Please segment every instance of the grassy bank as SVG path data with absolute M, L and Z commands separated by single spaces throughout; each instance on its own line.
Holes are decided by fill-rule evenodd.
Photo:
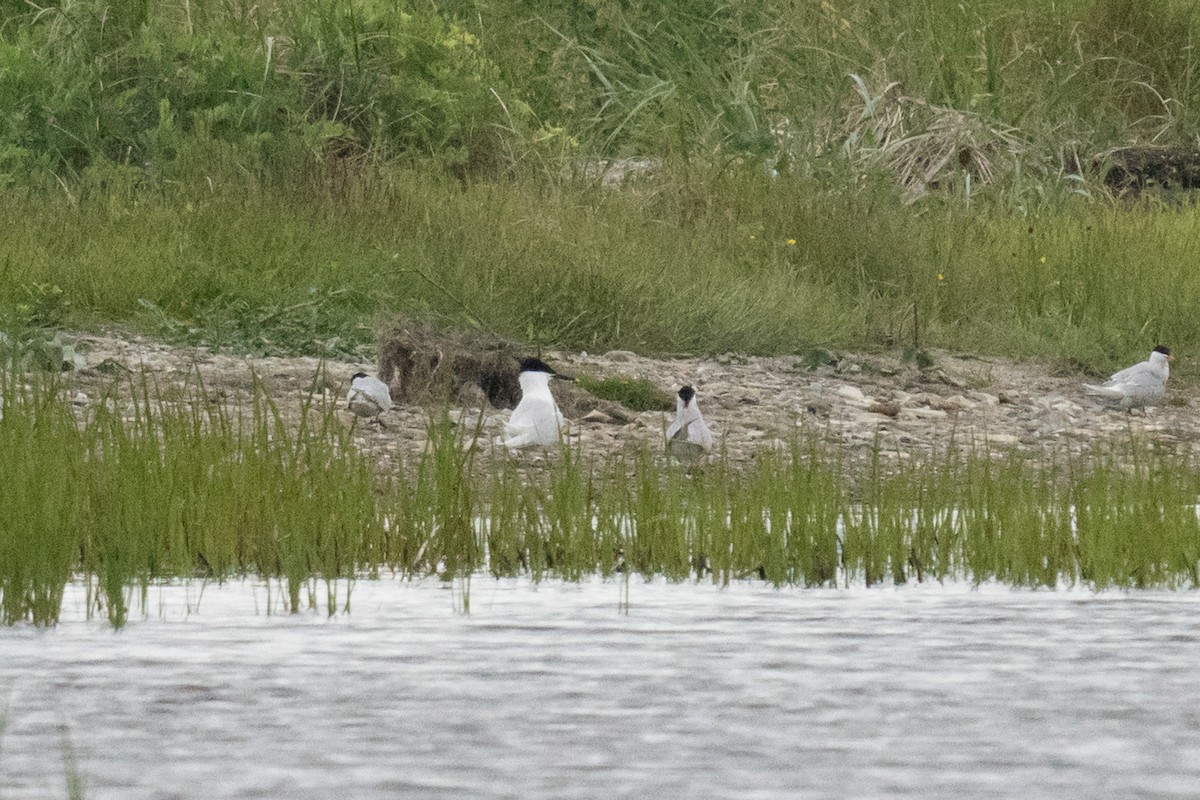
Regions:
M 287 606 L 298 611 L 305 587 L 312 602 L 325 584 L 329 613 L 351 606 L 352 593 L 338 596 L 337 581 L 380 575 L 463 577 L 479 574 L 573 580 L 590 575 L 713 581 L 762 580 L 778 586 L 829 586 L 951 580 L 1000 581 L 1017 586 L 1196 587 L 1200 584 L 1200 521 L 1196 506 L 1200 473 L 1188 459 L 1144 445 L 1128 444 L 1083 462 L 1062 458 L 992 460 L 986 453 L 939 455 L 883 470 L 877 463 L 849 475 L 833 454 L 801 439 L 785 454 L 766 453 L 746 472 L 717 464 L 690 474 L 645 451 L 601 461 L 570 451 L 539 466 L 499 457 L 489 471 L 477 467 L 478 450 L 463 447 L 464 432 L 435 421 L 425 455 L 393 474 L 377 475 L 330 409 L 310 401 L 296 418 L 285 420 L 265 396 L 245 418 L 232 417 L 203 399 L 183 406 L 162 404 L 147 387 L 133 386 L 135 403 L 122 415 L 100 408 L 80 422 L 52 387 L 21 393 L 9 384 L 0 438 L 0 607 L 5 623 L 55 624 L 66 582 L 83 579 L 89 588 L 89 608 L 119 626 L 126 622 L 131 596 L 162 580 L 255 578 L 279 583 Z
M 1056 358 L 1103 370 L 1140 356 L 1158 341 L 1194 350 L 1196 212 L 1173 199 L 1113 200 L 1102 183 L 1107 150 L 1133 141 L 1190 146 L 1200 95 L 1191 48 L 1200 24 L 1191 4 L 1098 0 L 1044 3 L 885 2 L 628 4 L 608 1 L 552 8 L 522 0 L 428 4 L 357 0 L 268 3 L 64 0 L 42 8 L 0 1 L 0 214 L 0 312 L 9 328 L 125 322 L 169 338 L 252 351 L 368 354 L 375 314 L 434 313 L 528 341 L 570 348 L 778 354 L 812 345 L 852 347 L 929 346 Z M 618 191 L 601 190 L 596 164 L 633 156 L 664 165 Z
M 212 0 L 67 0 L 41 5 L 5 0 L 0 9 L 0 106 L 0 183 L 71 184 L 92 168 L 131 164 L 169 177 L 224 153 L 254 174 L 277 176 L 298 163 L 327 161 L 431 163 L 460 176 L 494 176 L 522 170 L 558 171 L 563 157 L 651 155 L 698 163 L 739 158 L 812 170 L 824 153 L 845 147 L 864 156 L 889 150 L 879 123 L 894 112 L 906 117 L 904 133 L 928 138 L 950 121 L 962 144 L 976 150 L 975 178 L 987 181 L 991 163 L 1010 187 L 1017 155 L 1025 173 L 1052 178 L 1077 154 L 1084 156 L 1131 139 L 1186 143 L 1200 116 L 1193 44 L 1200 27 L 1193 3 L 1171 0 L 1151 6 L 1131 0 L 1085 0 L 958 3 L 948 0 L 722 2 L 718 0 L 638 4 L 607 0 L 551 7 L 534 0 L 453 0 L 437 4 L 391 0 L 287 0 L 258 4 Z
M 7 227 L 0 241 L 0 305 L 13 325 L 83 326 L 116 320 L 167 338 L 263 352 L 370 353 L 376 319 L 397 312 L 432 314 L 522 340 L 589 351 L 623 348 L 646 352 L 785 353 L 813 345 L 855 348 L 917 346 L 1038 357 L 1108 370 L 1164 341 L 1185 356 L 1200 344 L 1193 320 L 1200 316 L 1200 271 L 1191 268 L 1200 246 L 1200 212 L 1189 206 L 1116 208 L 1080 201 L 1026 215 L 995 208 L 928 207 L 918 214 L 902 206 L 886 187 L 837 196 L 810 180 L 745 174 L 712 176 L 699 207 L 689 204 L 686 186 L 670 175 L 625 192 L 533 183 L 460 185 L 402 171 L 356 181 L 350 197 L 330 197 L 328 184 L 268 192 L 249 186 L 178 185 L 169 196 L 93 185 L 78 198 L 13 194 L 0 200 Z

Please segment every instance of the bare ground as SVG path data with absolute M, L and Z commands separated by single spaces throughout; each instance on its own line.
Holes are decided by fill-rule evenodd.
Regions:
M 601 355 L 562 352 L 543 354 L 548 363 L 566 373 L 647 378 L 672 393 L 685 382 L 696 387 L 699 404 L 722 449 L 734 464 L 750 463 L 767 449 L 788 447 L 798 434 L 814 433 L 839 450 L 849 465 L 865 463 L 877 449 L 885 459 L 897 462 L 951 446 L 1007 451 L 1076 453 L 1134 436 L 1193 452 L 1200 441 L 1200 421 L 1178 385 L 1169 385 L 1166 403 L 1143 416 L 1107 410 L 1081 393 L 1082 376 L 1057 374 L 1045 364 L 933 352 L 934 365 L 922 370 L 892 354 L 838 354 L 836 363 L 811 368 L 799 357 L 648 358 L 619 350 Z M 171 346 L 145 337 L 113 334 L 85 334 L 77 337 L 88 367 L 66 376 L 67 390 L 81 409 L 96 402 L 115 381 L 143 375 L 165 396 L 186 400 L 200 384 L 209 398 L 235 409 L 249 406 L 256 380 L 261 381 L 285 415 L 296 415 L 306 394 L 314 387 L 333 403 L 342 398 L 354 371 L 375 372 L 375 364 L 317 360 L 310 357 L 246 357 L 215 353 L 203 348 Z M 621 422 L 602 414 L 571 421 L 569 435 L 585 454 L 603 455 L 645 445 L 660 449 L 671 413 L 653 412 L 631 413 Z M 387 428 L 356 423 L 353 438 L 360 447 L 377 455 L 381 469 L 391 469 L 426 448 L 429 413 L 423 406 L 399 405 L 385 416 Z M 500 433 L 510 410 L 483 408 L 482 434 L 489 443 Z M 481 409 L 451 409 L 452 418 L 473 430 Z M 509 457 L 487 446 L 483 458 Z M 536 461 L 543 456 L 534 451 L 516 457 Z M 347 427 L 353 418 L 343 413 Z

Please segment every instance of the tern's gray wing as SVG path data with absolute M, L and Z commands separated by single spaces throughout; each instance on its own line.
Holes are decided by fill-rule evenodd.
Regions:
M 1127 405 L 1143 405 L 1155 402 L 1163 396 L 1165 389 L 1165 381 L 1158 375 L 1149 370 L 1142 370 L 1128 375 L 1119 382 L 1109 382 L 1125 396 Z
M 368 417 L 377 416 L 386 410 L 378 397 L 360 389 L 353 388 L 348 392 L 347 403 L 349 410 L 358 416 Z
M 1113 374 L 1109 380 L 1105 385 L 1114 385 L 1135 380 L 1141 380 L 1141 376 L 1149 375 L 1153 378 L 1153 368 L 1149 362 L 1141 362 Z
M 1111 380 L 1101 386 L 1084 385 L 1085 392 L 1103 399 L 1109 403 L 1126 409 L 1156 404 L 1165 393 L 1165 377 L 1152 369 L 1136 370 L 1131 368 L 1118 373 L 1120 380 Z

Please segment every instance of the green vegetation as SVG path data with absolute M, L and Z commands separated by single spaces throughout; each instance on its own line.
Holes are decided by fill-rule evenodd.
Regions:
M 267 4 L 202 0 L 63 0 L 45 5 L 5 0 L 0 7 L 0 170 L 11 182 L 72 182 L 95 167 L 154 183 L 232 163 L 274 185 L 296 167 L 335 163 L 344 168 L 395 161 L 433 163 L 467 179 L 549 168 L 565 153 L 593 156 L 661 155 L 690 164 L 746 157 L 810 170 L 823 150 L 845 147 L 897 154 L 872 136 L 898 100 L 914 137 L 934 136 L 952 110 L 964 146 L 1018 142 L 1012 153 L 978 153 L 998 166 L 1019 153 L 1026 169 L 1043 170 L 1068 145 L 1085 156 L 1130 137 L 1183 142 L 1200 120 L 1192 43 L 1200 27 L 1193 3 L 1171 0 L 1149 6 L 1132 0 L 1069 0 L 1048 6 L 1035 0 L 962 4 L 941 0 L 824 0 L 820 3 L 699 1 L 640 5 L 611 0 L 553 6 L 533 0 L 453 0 L 435 5 L 411 0 L 283 0 Z
M 456 0 L 436 6 L 393 0 L 246 3 L 66 0 L 44 7 L 0 1 L 0 210 L 0 312 L 9 327 L 123 322 L 166 338 L 248 351 L 364 355 L 370 348 L 375 316 L 397 311 L 436 314 L 549 346 L 658 352 L 795 352 L 815 347 L 932 346 L 1053 358 L 1103 371 L 1166 340 L 1182 354 L 1195 349 L 1198 212 L 1190 203 L 1111 201 L 1094 166 L 1111 146 L 1138 141 L 1185 144 L 1200 121 L 1191 45 L 1200 22 L 1188 3 L 1085 0 L 1057 3 L 860 2 L 631 4 L 608 0 L 552 8 L 525 0 Z M 600 166 L 629 156 L 656 160 L 649 175 L 633 170 L 621 189 L 601 189 Z
M 597 378 L 584 375 L 576 376 L 576 383 L 596 397 L 617 402 L 629 409 L 636 411 L 662 410 L 669 411 L 675 409 L 675 401 L 673 396 L 648 379 L 619 377 Z
M 721 461 L 688 473 L 647 450 L 600 461 L 569 450 L 539 467 L 463 444 L 467 433 L 435 418 L 425 455 L 394 474 L 377 474 L 373 464 L 354 448 L 332 408 L 310 400 L 296 419 L 286 420 L 264 395 L 246 419 L 231 416 L 198 394 L 185 405 L 168 405 L 144 385 L 134 385 L 133 405 L 122 415 L 103 407 L 78 423 L 51 386 L 26 393 L 8 384 L 0 436 L 0 613 L 5 623 L 55 624 L 66 582 L 82 579 L 90 590 L 88 608 L 124 625 L 134 591 L 144 595 L 155 581 L 179 579 L 223 580 L 249 576 L 280 583 L 285 607 L 298 611 L 305 586 L 312 604 L 325 583 L 328 613 L 350 608 L 350 589 L 339 596 L 339 585 L 388 572 L 410 577 L 438 574 L 447 580 L 480 574 L 573 580 L 592 574 L 714 581 L 761 579 L 778 586 L 827 586 L 966 579 L 1035 587 L 1200 587 L 1200 472 L 1187 457 L 1133 442 L 1089 459 L 997 460 L 985 452 L 949 453 L 884 469 L 885 452 L 860 473 L 847 470 L 812 441 L 798 439 L 786 454 L 765 452 L 749 470 L 737 471 Z M 483 455 L 492 459 L 487 471 L 475 466 Z
M 0 1 L 0 367 L 54 369 L 77 358 L 55 331 L 116 323 L 167 339 L 250 352 L 369 357 L 378 320 L 396 312 L 436 317 L 549 347 L 650 352 L 827 353 L 829 348 L 903 348 L 920 360 L 929 347 L 1055 359 L 1072 368 L 1104 372 L 1167 342 L 1180 356 L 1200 351 L 1200 209 L 1168 192 L 1114 198 L 1103 181 L 1115 146 L 1136 142 L 1186 146 L 1200 125 L 1200 89 L 1193 57 L 1200 21 L 1192 3 L 1098 0 L 957 3 L 943 0 L 547 4 L 530 0 L 315 0 L 256 4 L 234 0 L 59 0 L 48 5 Z M 529 481 L 508 461 L 485 477 L 443 424 L 423 460 L 381 477 L 315 400 L 297 427 L 262 397 L 250 419 L 235 418 L 200 399 L 187 408 L 166 405 L 141 385 L 132 418 L 102 409 L 77 421 L 50 384 L 25 391 L 7 374 L 0 451 L 0 616 L 52 625 L 65 581 L 80 574 L 113 625 L 127 618 L 126 592 L 159 579 L 253 575 L 280 582 L 293 609 L 304 585 L 379 572 L 560 576 L 618 572 L 725 581 L 749 575 L 794 585 L 964 578 L 1030 585 L 1196 585 L 1197 471 L 1184 459 L 1142 446 L 1082 462 L 954 456 L 850 477 L 807 442 L 742 474 L 720 464 L 688 476 L 643 453 L 604 463 L 570 452 Z
M 0 308 L 11 308 L 17 325 L 121 320 L 176 341 L 202 341 L 249 351 L 331 353 L 370 351 L 376 314 L 394 309 L 476 321 L 513 338 L 593 351 L 617 347 L 652 352 L 796 352 L 812 345 L 847 348 L 912 345 L 916 307 L 921 345 L 1077 361 L 1102 371 L 1141 357 L 1159 340 L 1183 355 L 1200 347 L 1200 271 L 1191 268 L 1200 246 L 1200 212 L 1193 208 L 1120 210 L 1086 205 L 1028 219 L 943 208 L 915 216 L 906 208 L 857 195 L 834 199 L 809 180 L 726 179 L 711 214 L 686 226 L 666 223 L 653 207 L 666 201 L 656 194 L 536 190 L 512 185 L 477 185 L 463 189 L 413 176 L 351 203 L 293 196 L 241 198 L 204 190 L 186 201 L 148 199 L 126 206 L 58 199 L 0 200 L 0 213 L 10 222 L 0 242 Z M 33 314 L 31 298 L 49 294 L 57 304 Z

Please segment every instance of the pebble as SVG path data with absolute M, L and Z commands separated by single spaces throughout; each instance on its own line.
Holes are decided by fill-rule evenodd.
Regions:
M 986 440 L 991 448 L 1042 452 L 1047 446 L 1076 453 L 1101 441 L 1137 435 L 1181 447 L 1200 440 L 1200 416 L 1170 402 L 1179 398 L 1168 386 L 1168 402 L 1146 418 L 1099 409 L 1080 396 L 1079 376 L 1059 376 L 1037 363 L 989 359 L 986 380 L 980 378 L 979 361 L 959 361 L 945 353 L 934 353 L 938 368 L 921 373 L 894 354 L 837 355 L 838 370 L 828 365 L 796 373 L 797 357 L 749 358 L 731 352 L 717 358 L 648 359 L 623 349 L 597 356 L 585 353 L 549 354 L 599 376 L 637 372 L 672 393 L 685 382 L 701 387 L 700 406 L 709 424 L 718 434 L 731 464 L 748 464 L 764 449 L 786 449 L 799 438 L 816 437 L 844 457 L 847 468 L 867 464 L 881 439 L 908 458 L 936 452 L 951 442 L 965 448 Z M 306 358 L 255 359 L 207 353 L 204 349 L 167 346 L 149 339 L 94 336 L 81 341 L 94 368 L 70 375 L 68 395 L 81 411 L 108 396 L 116 374 L 145 367 L 156 372 L 155 379 L 185 402 L 196 378 L 231 411 L 252 406 L 250 371 L 268 378 L 269 388 L 286 416 L 293 415 L 322 362 Z M 602 456 L 639 444 L 661 449 L 663 431 L 674 415 L 657 411 L 636 413 L 604 404 L 570 424 L 569 439 L 590 455 Z M 428 418 L 421 407 L 398 407 L 388 414 L 386 430 L 356 428 L 355 444 L 380 456 L 395 453 L 395 462 L 412 464 L 426 442 Z M 481 391 L 466 410 L 453 409 L 450 419 L 473 431 L 482 412 L 487 442 L 500 432 L 511 410 L 487 408 Z M 343 383 L 355 370 L 375 371 L 370 364 L 326 362 L 330 382 L 316 402 L 338 406 L 344 393 Z M 485 447 L 477 451 L 481 460 L 502 456 Z M 338 410 L 348 428 L 350 417 Z
M 838 388 L 836 394 L 841 398 L 857 406 L 867 407 L 871 402 L 867 397 L 862 390 L 856 386 L 848 385 L 843 385 Z

